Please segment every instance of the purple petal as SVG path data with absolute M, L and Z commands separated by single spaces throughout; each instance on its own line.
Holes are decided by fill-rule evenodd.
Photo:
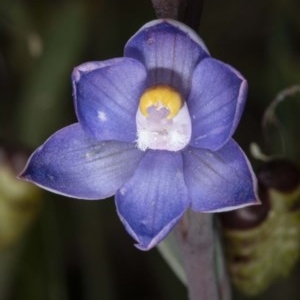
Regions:
M 142 62 L 146 67 L 149 73 L 149 85 L 165 84 L 178 88 L 185 98 L 189 90 L 192 73 L 195 67 L 201 59 L 208 56 L 208 52 L 203 42 L 194 31 L 182 23 L 172 20 L 156 20 L 146 24 L 129 40 L 125 47 L 125 56 L 134 58 Z
M 192 86 L 191 93 L 188 100 L 189 111 L 192 119 L 192 126 L 193 130 L 192 134 L 191 145 L 212 150 L 217 150 L 227 143 L 233 134 L 240 120 L 245 104 L 247 93 L 247 82 L 240 74 L 231 67 L 219 61 L 212 58 L 207 58 L 200 62 L 193 75 Z
M 163 239 L 170 231 L 187 208 L 189 204 L 187 193 L 187 189 L 184 180 L 182 168 L 182 157 L 180 152 L 157 151 L 150 151 L 145 154 L 132 178 L 116 193 L 116 204 L 119 215 L 127 230 L 139 244 L 136 246 L 142 250 L 148 250 L 153 247 Z
M 136 126 L 135 117 L 139 102 L 140 97 L 145 88 L 146 71 L 143 65 L 139 62 L 130 58 L 118 58 L 100 62 L 93 62 L 84 64 L 74 69 L 72 76 L 74 92 L 75 105 L 79 121 L 85 130 L 92 135 L 98 140 L 115 140 L 119 141 L 132 142 L 136 140 Z
M 104 142 L 95 141 L 86 135 L 79 124 L 73 124 L 57 132 L 53 135 L 40 147 L 31 156 L 24 171 L 20 176 L 22 178 L 46 189 L 59 194 L 76 198 L 89 199 L 102 199 L 113 195 L 132 175 L 137 165 L 143 154 L 137 150 L 134 144 L 125 143 L 112 141 Z
M 255 176 L 249 163 L 245 155 L 236 143 L 232 139 L 222 148 L 215 152 L 208 150 L 189 147 L 183 152 L 184 164 L 184 170 L 185 178 L 192 204 L 191 205 L 193 210 L 201 212 L 218 212 L 230 210 L 254 204 L 259 204 L 256 193 L 257 185 Z

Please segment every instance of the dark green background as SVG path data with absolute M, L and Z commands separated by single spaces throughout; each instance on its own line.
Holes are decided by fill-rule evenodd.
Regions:
M 39 145 L 52 133 L 63 126 L 75 121 L 70 76 L 73 67 L 86 61 L 106 59 L 122 55 L 124 45 L 129 37 L 146 22 L 156 18 L 149 0 L 88 0 L 36 1 L 0 0 L 0 146 L 5 149 L 13 147 L 32 150 Z M 128 236 L 117 217 L 112 199 L 104 201 L 86 201 L 74 200 L 44 193 L 42 210 L 34 225 L 21 244 L 22 250 L 19 256 L 12 286 L 6 300 L 116 300 L 120 299 L 147 300 L 187 299 L 186 290 L 169 269 L 156 250 L 145 253 L 134 248 L 132 239 Z M 245 0 L 210 0 L 205 3 L 199 32 L 213 56 L 235 66 L 249 81 L 249 97 L 244 115 L 235 137 L 248 154 L 250 142 L 257 142 L 267 154 L 281 153 L 296 163 L 300 161 L 299 131 L 300 107 L 299 97 L 284 102 L 277 111 L 286 131 L 284 154 L 276 134 L 268 144 L 261 128 L 262 116 L 267 106 L 283 88 L 300 83 L 300 2 L 296 0 L 251 1 Z M 298 299 L 300 278 L 295 270 L 292 276 L 274 286 L 258 299 L 271 300 Z M 255 168 L 260 163 L 251 158 Z

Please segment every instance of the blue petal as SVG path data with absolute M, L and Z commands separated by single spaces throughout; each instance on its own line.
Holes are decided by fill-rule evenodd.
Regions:
M 146 67 L 149 73 L 149 85 L 164 84 L 170 85 L 178 89 L 186 97 L 190 88 L 192 74 L 195 67 L 201 59 L 208 56 L 208 52 L 203 42 L 193 30 L 181 23 L 171 20 L 157 20 L 148 23 L 139 30 L 128 42 L 125 47 L 125 56 L 134 58 L 142 62 Z
M 132 178 L 116 193 L 116 204 L 119 215 L 127 230 L 138 243 L 137 247 L 143 250 L 148 250 L 153 247 L 163 239 L 170 231 L 187 208 L 189 204 L 186 186 L 184 182 L 182 164 L 182 157 L 180 153 L 164 151 L 150 151 L 145 154 Z
M 32 154 L 26 167 L 20 177 L 46 189 L 59 194 L 76 198 L 89 199 L 102 199 L 113 195 L 132 175 L 137 165 L 143 154 L 137 150 L 134 144 L 110 141 L 106 142 L 95 141 L 86 135 L 79 124 L 73 124 L 57 132 L 53 135 L 40 147 Z
M 259 203 L 256 193 L 257 185 L 255 176 L 245 155 L 234 141 L 230 140 L 225 146 L 218 151 L 214 152 L 207 150 L 189 147 L 183 152 L 184 164 L 184 173 L 190 199 L 192 203 L 191 206 L 193 210 L 201 212 L 218 212 L 230 210 L 250 205 Z
M 192 121 L 192 130 L 191 146 L 213 150 L 219 150 L 231 138 L 240 120 L 245 104 L 247 93 L 247 82 L 238 72 L 231 67 L 219 61 L 212 58 L 207 58 L 200 62 L 193 75 L 192 86 L 191 93 L 188 100 L 188 106 Z
M 93 62 L 84 64 L 74 69 L 72 77 L 73 82 L 75 106 L 79 121 L 85 130 L 92 135 L 98 140 L 114 140 L 128 142 L 136 141 L 136 126 L 135 117 L 139 102 L 140 97 L 145 88 L 146 71 L 143 65 L 137 61 L 130 58 L 118 58 L 102 62 Z

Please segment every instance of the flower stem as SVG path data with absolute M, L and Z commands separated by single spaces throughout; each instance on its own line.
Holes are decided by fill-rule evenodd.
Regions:
M 214 241 L 215 241 L 213 229 L 212 214 L 201 214 L 189 210 L 184 216 L 179 224 L 175 227 L 175 232 L 182 254 L 185 269 L 190 300 L 219 300 L 221 299 L 218 288 L 218 279 L 216 274 L 215 257 L 215 248 Z
M 156 14 L 157 18 L 168 18 L 180 20 L 183 18 L 187 0 L 151 0 Z
M 156 14 L 157 18 L 169 18 L 178 20 L 185 23 L 192 28 L 197 31 L 200 23 L 201 16 L 204 0 L 151 0 Z

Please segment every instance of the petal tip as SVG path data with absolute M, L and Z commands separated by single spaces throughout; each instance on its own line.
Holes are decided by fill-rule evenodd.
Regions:
M 80 71 L 79 69 L 75 67 L 72 72 L 71 78 L 74 83 L 78 82 L 79 81 L 81 76 L 80 75 Z
M 20 180 L 24 180 L 27 181 L 28 179 L 27 174 L 26 176 L 26 172 L 24 169 L 21 173 L 16 176 L 16 178 Z
M 30 171 L 28 170 L 30 165 L 31 159 L 33 155 L 33 153 L 28 159 L 28 160 L 25 166 L 21 172 L 16 176 L 17 179 L 30 182 L 34 181 L 32 179 L 32 177 Z
M 73 76 L 75 80 L 79 75 L 80 78 L 80 73 L 85 72 L 90 72 L 100 67 L 100 66 L 102 62 L 92 61 L 93 62 L 88 62 L 81 64 L 77 66 L 73 69 L 72 78 Z
M 206 46 L 204 42 L 195 31 L 188 26 L 181 22 L 176 20 L 165 18 L 161 19 L 153 20 L 147 23 L 143 26 L 141 28 L 138 32 L 147 29 L 151 27 L 162 26 L 167 25 L 176 29 L 184 33 L 188 36 L 195 42 L 200 45 L 207 54 L 209 54 L 209 51 Z
M 87 62 L 79 65 L 74 68 L 71 75 L 72 81 L 77 82 L 80 80 L 83 73 L 88 73 L 93 71 L 99 68 L 103 65 L 105 65 L 106 61 L 90 61 L 92 62 Z
M 145 244 L 137 243 L 133 245 L 138 249 L 142 251 L 148 251 L 153 249 L 158 243 L 151 243 Z
M 134 244 L 134 246 L 138 249 L 142 251 L 148 251 L 152 249 L 158 245 L 169 233 L 173 227 L 173 225 L 170 229 L 169 227 L 168 230 L 163 230 L 155 236 L 152 238 L 148 237 L 143 240 L 137 238 L 138 243 Z M 162 231 L 165 231 L 165 232 L 162 233 Z
M 258 196 L 256 188 L 256 184 L 254 182 L 254 190 L 251 192 L 253 193 L 249 193 L 249 197 L 242 202 L 244 203 L 239 203 L 239 204 L 222 208 L 214 211 L 215 212 L 222 212 L 234 210 L 240 209 L 245 207 L 252 206 L 261 205 L 262 203 Z
M 146 236 L 144 233 L 140 233 L 133 229 L 133 228 L 126 220 L 119 211 L 117 206 L 117 211 L 120 219 L 128 233 L 132 236 L 137 243 L 133 244 L 138 249 L 142 251 L 148 251 L 152 249 L 158 245 L 170 232 L 177 223 L 180 218 L 181 218 L 185 211 L 185 210 L 178 216 L 170 222 L 157 233 L 152 235 L 153 236 L 149 236 L 149 232 Z

